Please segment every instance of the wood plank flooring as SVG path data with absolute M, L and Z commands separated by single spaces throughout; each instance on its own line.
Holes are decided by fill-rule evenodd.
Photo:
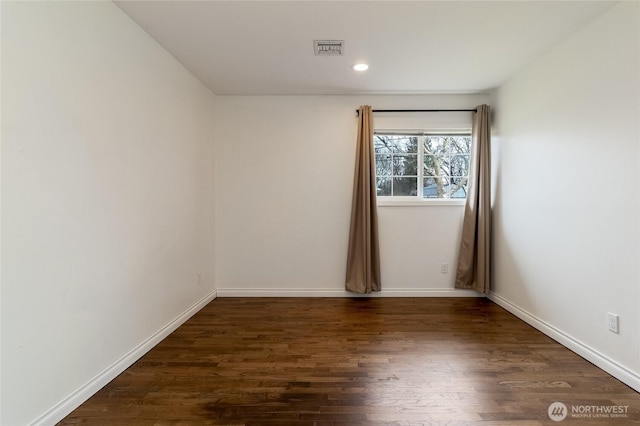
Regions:
M 640 423 L 640 394 L 531 327 L 486 299 L 470 298 L 218 298 L 62 421 L 63 425 L 317 425 L 529 425 L 562 424 L 611 425 Z M 628 406 L 625 417 L 579 417 L 572 415 L 572 407 Z M 570 414 L 561 422 L 550 421 L 547 407 L 556 400 L 565 404 Z

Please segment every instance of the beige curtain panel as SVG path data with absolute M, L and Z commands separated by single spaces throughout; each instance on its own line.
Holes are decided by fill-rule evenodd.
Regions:
M 472 131 L 472 147 L 468 191 L 465 209 L 462 234 L 455 284 L 455 288 L 462 289 L 472 289 L 482 293 L 488 293 L 490 289 L 490 265 L 491 257 L 490 253 L 491 219 L 490 192 L 491 184 L 490 180 L 491 172 L 490 143 L 491 139 L 490 120 L 490 107 L 486 105 L 477 106 L 477 111 L 474 115 Z
M 372 110 L 371 106 L 361 106 L 359 110 L 355 167 L 349 240 L 345 290 L 356 293 L 366 294 L 381 290 L 376 192 L 375 162 L 373 144 L 373 131 Z

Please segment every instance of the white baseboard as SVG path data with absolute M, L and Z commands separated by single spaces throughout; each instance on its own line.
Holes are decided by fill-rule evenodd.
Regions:
M 386 290 L 368 295 L 360 295 L 340 290 L 303 290 L 281 289 L 218 289 L 213 291 L 126 354 L 46 412 L 30 423 L 32 425 L 54 425 L 61 420 L 121 373 L 205 306 L 217 297 L 388 297 L 481 297 L 485 295 L 470 290 L 444 289 L 398 289 Z M 634 389 L 640 392 L 640 376 L 583 343 L 492 292 L 488 298 L 527 323 Z
M 348 292 L 344 290 L 311 290 L 289 289 L 230 289 L 218 288 L 217 293 L 219 298 L 232 297 L 484 297 L 484 295 L 471 290 L 463 290 L 447 288 L 433 289 L 391 289 L 364 295 Z
M 567 334 L 550 324 L 514 304 L 495 293 L 491 292 L 488 296 L 488 298 L 511 313 L 543 333 L 608 373 L 640 393 L 640 375 L 630 370 L 580 341 Z
M 200 300 L 155 333 L 98 374 L 78 389 L 36 419 L 29 424 L 31 425 L 54 425 L 65 417 L 135 362 L 210 302 L 217 297 L 217 293 L 215 289 L 213 291 Z

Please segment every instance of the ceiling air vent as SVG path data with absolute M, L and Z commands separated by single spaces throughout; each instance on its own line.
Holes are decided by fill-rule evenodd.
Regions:
M 344 46 L 344 40 L 314 40 L 314 49 L 315 55 L 321 56 L 338 55 L 342 55 Z

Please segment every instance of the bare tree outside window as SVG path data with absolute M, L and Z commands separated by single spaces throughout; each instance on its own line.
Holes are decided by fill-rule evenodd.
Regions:
M 377 195 L 383 197 L 413 197 L 427 199 L 465 199 L 467 192 L 471 138 L 469 134 L 408 135 L 379 133 L 374 136 L 374 147 L 376 159 Z

